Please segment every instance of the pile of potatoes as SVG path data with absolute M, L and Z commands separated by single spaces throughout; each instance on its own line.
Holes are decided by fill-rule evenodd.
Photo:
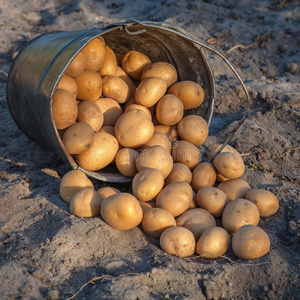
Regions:
M 202 155 L 198 147 L 206 142 L 209 132 L 208 125 L 203 117 L 185 112 L 201 105 L 204 99 L 204 91 L 198 83 L 191 81 L 178 81 L 177 70 L 168 62 L 153 62 L 143 53 L 132 50 L 120 56 L 106 45 L 105 41 L 100 35 L 87 44 L 74 59 L 65 71 L 52 97 L 52 109 L 54 121 L 66 149 L 72 155 L 79 166 L 86 170 L 97 171 L 113 163 L 122 175 L 132 178 L 131 192 L 124 193 L 112 187 L 104 187 L 96 190 L 91 180 L 81 170 L 72 170 L 63 176 L 60 186 L 60 197 L 70 205 L 70 213 L 82 218 L 101 217 L 110 226 L 119 230 L 127 230 L 139 225 L 147 235 L 159 239 L 161 248 L 170 254 L 182 257 L 192 256 L 195 252 L 203 258 L 212 259 L 223 256 L 227 252 L 231 241 L 233 252 L 238 258 L 253 259 L 265 255 L 270 250 L 270 240 L 266 232 L 258 226 L 260 218 L 268 217 L 277 212 L 279 203 L 276 196 L 267 190 L 252 189 L 248 183 L 241 178 L 245 171 L 244 159 L 234 148 L 228 145 L 212 160 L 215 153 L 220 149 L 221 145 L 216 145 L 207 155 L 208 162 L 202 162 Z

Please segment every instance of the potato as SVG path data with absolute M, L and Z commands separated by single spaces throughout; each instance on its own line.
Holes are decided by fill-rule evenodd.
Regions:
M 103 124 L 104 118 L 101 110 L 95 102 L 84 100 L 85 101 L 80 101 L 78 104 L 78 112 L 77 121 L 80 122 L 84 122 L 88 124 L 93 128 L 94 132 L 98 132 L 101 128 Z
M 265 255 L 269 252 L 270 248 L 270 241 L 269 237 L 265 231 L 261 228 L 257 226 L 253 225 L 245 225 L 238 228 L 234 234 L 232 240 L 232 248 L 234 253 L 238 258 L 245 259 L 253 259 L 261 257 Z
M 136 90 L 135 97 L 135 99 L 136 103 L 142 105 L 146 107 L 150 107 L 154 105 L 159 101 L 161 97 L 163 97 L 166 92 L 167 88 L 167 84 L 166 83 L 162 78 L 156 77 L 148 77 L 150 78 L 146 78 L 142 81 L 141 81 Z
M 163 231 L 170 227 L 175 226 L 176 226 L 176 222 L 175 219 L 171 213 L 166 210 L 159 208 L 152 208 L 148 210 L 144 213 L 144 214 L 142 222 L 142 227 L 145 233 L 150 236 L 155 238 L 159 238 Z
M 155 168 L 161 171 L 165 179 L 170 173 L 173 167 L 173 161 L 172 157 L 168 151 L 163 147 L 159 145 L 158 145 L 147 148 L 140 153 L 136 160 L 136 167 L 138 171 L 140 171 L 145 168 Z
M 171 95 L 164 95 L 158 102 L 156 108 L 156 117 L 159 123 L 163 125 L 167 125 L 170 126 L 175 125 L 182 119 L 184 112 L 183 106 L 181 101 L 175 96 Z
M 149 120 L 152 120 L 152 116 L 149 110 L 144 106 L 137 104 L 133 104 L 135 103 L 131 104 L 126 107 L 124 112 L 127 112 L 131 110 L 138 109 L 142 110 L 143 111 L 147 114 L 147 118 L 148 116 Z
M 193 190 L 193 197 L 192 202 L 191 202 L 189 207 L 188 210 L 194 209 L 199 207 L 196 200 L 196 194 Z
M 102 78 L 96 71 L 88 70 L 84 70 L 81 74 L 76 77 L 74 77 L 74 79 L 77 85 L 77 99 L 80 100 L 85 100 L 94 101 L 101 97 L 102 89 L 102 82 L 103 84 Z
M 209 132 L 208 124 L 207 123 L 204 118 L 201 117 L 196 115 L 187 115 L 189 116 L 185 116 L 178 124 L 177 127 L 178 133 L 181 138 L 182 139 L 187 141 L 197 146 L 204 144 L 208 136 Z
M 159 145 L 163 147 L 170 153 L 171 153 L 171 142 L 167 136 L 166 135 L 166 134 L 159 132 L 154 132 L 154 133 L 151 139 L 139 148 L 139 150 L 143 150 L 149 147 Z
M 141 146 L 147 142 L 152 138 L 154 131 L 154 126 L 147 116 L 145 112 L 139 109 L 136 109 L 123 113 L 117 121 L 115 125 L 115 135 L 120 144 L 124 147 L 135 148 Z
M 144 215 L 146 211 L 152 208 L 156 207 L 156 205 L 155 200 L 151 200 L 149 201 L 139 201 L 140 204 L 143 211 L 143 213 Z
M 154 131 L 157 132 L 161 132 L 166 134 L 170 141 L 176 141 L 178 138 L 178 133 L 176 127 L 177 126 L 160 125 L 162 124 L 154 126 Z
M 106 53 L 104 41 L 99 38 L 95 38 L 89 42 L 82 50 L 85 54 L 87 58 L 86 67 L 87 70 L 97 71 L 100 69 L 104 62 Z
M 56 89 L 52 97 L 52 112 L 56 128 L 59 130 L 65 129 L 75 123 L 77 117 L 78 111 L 77 103 L 75 98 L 74 98 L 72 94 L 65 90 L 61 89 Z
M 114 126 L 119 117 L 122 115 L 123 111 L 121 107 L 117 101 L 111 98 L 100 98 L 95 101 L 96 105 L 97 104 L 101 111 L 103 115 L 104 120 L 103 121 L 103 125 L 106 126 Z
M 115 137 L 107 133 L 103 132 L 96 132 L 94 138 L 94 142 L 91 148 L 83 153 L 76 155 L 76 161 L 81 168 L 88 170 L 93 171 L 101 169 L 105 167 L 111 163 L 115 157 L 119 147 L 118 143 Z
M 102 93 L 103 97 L 111 98 L 115 100 L 119 103 L 124 103 L 129 100 L 131 95 L 129 87 L 125 81 L 119 77 L 114 75 L 108 75 L 103 77 Z
M 102 202 L 101 207 L 101 216 L 108 225 L 116 229 L 121 230 L 127 230 L 133 228 L 137 226 L 141 223 L 143 216 L 143 212 L 138 200 L 132 195 L 128 193 L 117 193 L 108 197 Z
M 193 234 L 197 242 L 197 240 L 198 240 L 205 229 L 210 227 L 214 227 L 216 226 L 216 222 L 214 218 L 209 212 L 204 209 L 200 208 L 194 208 L 196 209 L 191 209 L 186 211 L 182 214 L 176 219 L 176 225 L 179 226 L 184 227 L 190 230 Z
M 62 89 L 66 90 L 71 93 L 74 97 L 76 100 L 77 96 L 77 92 L 78 90 L 77 85 L 74 79 L 71 77 L 65 74 L 66 75 L 63 75 L 58 84 L 57 89 Z
M 142 72 L 145 67 L 151 64 L 151 60 L 144 54 L 138 51 L 133 50 L 128 52 L 123 56 L 121 63 L 122 67 L 126 73 L 134 79 L 140 81 Z
M 166 82 L 167 86 L 168 87 L 169 87 L 174 83 L 177 81 L 178 76 L 177 71 L 173 65 L 169 63 L 165 62 L 155 62 L 151 64 L 150 64 L 144 68 L 141 77 L 141 81 L 142 81 L 146 78 L 153 77 L 157 77 L 161 78 Z
M 108 186 L 107 186 L 99 188 L 96 192 L 98 193 L 98 194 L 102 199 L 103 200 L 110 196 L 115 194 L 117 193 L 121 193 L 120 190 L 119 190 L 116 188 Z
M 102 65 L 98 71 L 98 73 L 102 76 L 111 75 L 115 75 L 116 73 L 117 65 L 117 61 L 116 56 L 114 52 L 111 48 L 106 45 L 105 46 L 105 57 Z
M 216 175 L 216 181 L 217 183 L 221 183 L 225 181 L 229 180 L 229 179 L 225 177 L 218 173 Z
M 217 151 L 221 148 L 223 144 L 218 144 L 220 145 L 216 145 L 212 148 L 207 157 L 208 160 L 210 160 Z M 221 152 L 230 152 L 238 154 L 240 153 L 231 146 L 227 144 Z
M 119 66 L 117 66 L 116 70 L 115 75 L 119 77 L 123 80 L 125 81 L 128 86 L 130 90 L 131 95 L 133 95 L 135 94 L 136 90 L 136 86 L 135 84 L 129 75 Z M 134 100 L 134 95 L 133 97 Z
M 87 58 L 86 54 L 82 51 L 81 50 L 71 62 L 67 68 L 65 74 L 72 77 L 76 77 L 78 76 L 85 70 L 87 62 Z
M 173 144 L 172 155 L 173 158 L 175 162 L 177 162 L 182 163 L 186 165 L 192 170 L 201 162 L 202 157 L 200 152 L 198 148 L 192 144 L 186 141 L 180 140 Z
M 208 259 L 214 259 L 224 255 L 228 249 L 229 247 L 230 241 L 230 237 L 226 230 L 220 227 L 211 227 L 204 230 L 196 245 L 196 252 L 202 257 Z
M 168 185 L 157 195 L 156 202 L 156 207 L 165 209 L 171 213 L 175 218 L 183 213 L 188 209 L 193 198 L 193 192 L 191 187 L 188 183 L 184 182 L 175 182 Z
M 132 182 L 132 188 L 133 194 L 138 200 L 143 201 L 148 201 L 154 199 L 157 195 L 162 189 L 164 185 L 164 178 L 162 173 L 160 170 L 152 168 L 144 168 L 135 175 Z
M 195 247 L 196 243 L 194 236 L 189 230 L 183 227 L 172 226 L 163 231 L 160 237 L 160 245 L 163 251 L 169 254 L 176 256 L 183 257 L 187 257 L 193 255 L 195 251 Z
M 63 200 L 64 201 L 69 204 L 71 201 L 71 199 L 76 192 L 84 188 L 94 188 L 94 186 L 91 180 L 87 177 L 85 173 L 79 170 L 72 170 L 68 172 L 62 177 L 62 178 L 60 182 L 60 196 Z
M 245 168 L 244 162 L 242 156 L 239 154 L 234 153 L 230 152 L 222 152 L 217 155 L 213 160 L 213 164 L 219 173 L 223 176 L 229 179 L 236 179 L 240 177 L 244 174 Z
M 252 202 L 245 199 L 239 198 L 229 202 L 225 207 L 223 211 L 222 218 L 222 223 L 223 227 L 227 230 L 229 234 L 234 234 L 235 231 L 240 227 L 248 224 L 257 225 L 260 219 L 259 211 L 256 205 Z
M 185 110 L 195 108 L 201 105 L 204 99 L 204 91 L 202 87 L 198 84 L 196 82 L 190 81 L 180 81 L 171 86 L 166 93 L 174 95 L 179 98 L 182 102 Z
M 199 189 L 196 195 L 196 200 L 199 207 L 204 209 L 208 211 L 213 217 L 217 218 L 221 217 L 225 206 L 226 206 L 229 201 L 225 193 L 221 190 L 214 187 L 208 186 L 206 186 Z
M 246 194 L 251 188 L 250 186 L 245 180 L 241 179 L 234 179 L 232 180 L 228 180 L 219 184 L 217 187 L 219 189 L 223 191 L 227 196 L 229 200 L 230 201 L 234 200 L 238 198 L 244 198 Z
M 70 203 L 70 213 L 78 217 L 89 218 L 99 216 L 100 214 L 101 198 L 93 188 L 85 188 L 76 192 L 73 196 Z
M 115 137 L 114 126 L 102 126 L 99 132 L 105 132 L 110 134 Z
M 215 184 L 216 178 L 216 171 L 214 167 L 211 163 L 205 162 L 198 164 L 195 168 L 192 173 L 192 179 L 191 184 L 194 191 L 196 192 L 201 188 L 205 186 L 212 186 Z
M 167 178 L 166 177 L 165 184 L 166 186 L 171 183 L 176 182 L 184 182 L 191 183 L 192 177 L 192 173 L 190 169 L 184 164 L 180 163 L 174 163 L 171 171 Z
M 94 131 L 92 127 L 88 124 L 83 122 L 73 123 L 70 127 L 68 127 L 63 135 L 63 142 L 67 150 L 70 154 L 78 154 L 88 150 L 93 144 L 94 140 Z
M 118 152 L 115 159 L 116 165 L 120 173 L 128 177 L 134 177 L 138 172 L 136 166 L 136 158 L 138 157 L 138 153 L 135 149 L 129 148 L 123 148 L 118 151 Z
M 262 189 L 251 189 L 246 193 L 245 198 L 245 199 L 249 200 L 255 204 L 258 208 L 260 213 L 260 217 L 269 217 L 276 213 L 278 209 L 279 205 L 279 203 L 278 199 L 274 194 L 269 191 Z

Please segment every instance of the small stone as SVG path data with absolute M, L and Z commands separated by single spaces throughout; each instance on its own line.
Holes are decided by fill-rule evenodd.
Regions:
M 292 74 L 298 73 L 297 72 L 299 68 L 297 63 L 289 63 L 286 68 L 287 72 L 288 72 Z

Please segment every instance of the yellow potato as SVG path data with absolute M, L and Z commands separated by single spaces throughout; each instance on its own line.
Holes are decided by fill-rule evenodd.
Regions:
M 94 188 L 94 186 L 91 180 L 87 177 L 85 173 L 79 170 L 72 170 L 68 172 L 67 172 L 62 178 L 60 182 L 60 196 L 65 202 L 69 204 L 71 201 L 71 199 L 76 192 L 84 188 Z
M 129 148 L 123 148 L 118 151 L 118 152 L 115 159 L 116 165 L 120 173 L 128 177 L 134 177 L 138 172 L 136 166 L 136 159 L 138 155 L 138 153 L 135 149 Z
M 119 147 L 118 143 L 115 137 L 107 133 L 102 132 L 95 133 L 93 146 L 88 150 L 80 154 L 76 155 L 76 160 L 79 166 L 87 170 L 93 171 L 101 169 L 105 167 L 111 163 L 114 159 Z
M 100 196 L 101 200 L 101 205 L 103 201 L 103 200 L 110 196 L 115 194 L 118 193 L 122 193 L 119 190 L 113 187 L 106 186 L 101 188 L 100 188 L 96 191 L 99 196 Z
M 123 111 L 119 103 L 115 100 L 111 98 L 100 98 L 95 101 L 96 105 L 97 104 L 101 111 L 103 115 L 104 120 L 103 123 L 104 126 L 114 126 L 119 117 L 122 115 Z
M 216 222 L 214 218 L 209 212 L 204 209 L 200 208 L 194 208 L 196 209 L 191 209 L 186 211 L 182 214 L 176 219 L 176 225 L 179 226 L 184 227 L 190 230 L 193 234 L 197 242 L 197 240 L 198 240 L 205 229 L 210 227 L 214 227 L 216 226 Z
M 87 70 L 98 71 L 104 63 L 106 51 L 105 49 L 105 45 L 101 39 L 102 38 L 95 38 L 87 44 L 82 50 L 85 54 L 87 58 L 86 67 Z
M 102 126 L 99 132 L 105 132 L 110 134 L 115 137 L 114 126 Z
M 151 139 L 139 148 L 139 150 L 143 150 L 149 147 L 159 145 L 163 147 L 170 153 L 171 153 L 171 142 L 167 136 L 166 135 L 166 134 L 159 132 L 154 132 L 154 133 Z
M 213 156 L 222 146 L 222 144 L 218 144 L 220 145 L 216 145 L 212 148 L 207 157 L 209 161 Z M 239 154 L 239 152 L 231 146 L 227 144 L 226 146 L 225 144 L 225 146 L 221 152 L 230 152 L 234 153 Z
M 108 197 L 102 202 L 101 209 L 101 216 L 107 224 L 116 229 L 121 230 L 127 230 L 133 228 L 137 226 L 141 223 L 143 216 L 143 212 L 138 200 L 132 195 L 128 193 L 117 193 Z
M 173 161 L 172 157 L 168 151 L 163 147 L 159 145 L 149 147 L 142 151 L 139 155 L 136 160 L 136 167 L 138 171 L 140 171 L 145 168 L 154 168 L 160 170 L 162 173 L 164 178 L 166 178 L 170 173 L 173 167 Z
M 77 85 L 74 79 L 71 77 L 65 74 L 66 75 L 63 75 L 57 87 L 57 89 L 62 89 L 66 90 L 71 93 L 74 97 L 76 100 L 77 96 L 77 92 L 78 90 Z
M 75 98 L 74 98 L 72 94 L 65 90 L 61 89 L 56 89 L 52 97 L 52 111 L 55 125 L 58 130 L 66 129 L 68 127 L 75 123 L 77 117 L 78 111 L 77 103 Z
M 116 56 L 114 52 L 111 48 L 106 45 L 105 46 L 105 57 L 102 65 L 98 71 L 98 73 L 102 76 L 111 75 L 115 75 L 117 67 L 117 61 Z
M 78 104 L 78 112 L 77 121 L 80 122 L 84 122 L 88 124 L 93 128 L 94 132 L 98 132 L 101 128 L 103 124 L 104 118 L 100 108 L 98 106 L 95 102 L 84 100 L 85 101 L 80 101 Z
M 166 134 L 170 141 L 176 141 L 178 138 L 178 133 L 176 127 L 177 126 L 160 125 L 162 124 L 154 126 L 154 131 L 157 132 L 161 132 Z
M 70 127 L 68 127 L 63 135 L 63 142 L 67 150 L 70 154 L 78 154 L 83 152 L 87 150 L 93 145 L 94 139 L 94 131 L 92 127 L 88 124 L 83 122 L 73 123 Z
M 144 214 L 142 222 L 142 227 L 145 233 L 152 237 L 157 238 L 159 238 L 163 231 L 170 227 L 175 226 L 176 226 L 176 222 L 174 217 L 173 217 L 171 213 L 166 210 L 159 208 L 149 208 Z
M 119 77 L 115 75 L 108 75 L 103 77 L 102 92 L 103 97 L 115 99 L 118 103 L 124 103 L 129 100 L 131 95 L 129 87 L 125 81 Z
M 87 58 L 86 54 L 82 51 L 80 51 L 72 61 L 67 68 L 65 74 L 72 77 L 76 77 L 78 76 L 85 70 L 87 62 Z
M 181 81 L 176 83 L 169 88 L 167 92 L 168 94 L 172 94 L 178 97 L 182 102 L 185 110 L 195 108 L 201 105 L 205 97 L 203 88 L 198 84 L 196 82 L 190 81 Z
M 130 90 L 131 95 L 134 95 L 136 91 L 136 86 L 135 84 L 129 75 L 119 66 L 117 66 L 115 75 L 119 77 L 126 82 Z M 134 100 L 134 97 L 133 98 Z
M 190 169 L 184 164 L 180 163 L 174 163 L 171 171 L 167 178 L 166 177 L 165 184 L 166 186 L 171 183 L 176 182 L 184 182 L 191 183 L 192 177 L 192 173 Z
M 139 109 L 143 111 L 147 114 L 147 118 L 148 116 L 149 120 L 152 120 L 152 116 L 149 110 L 144 106 L 137 104 L 133 104 L 135 103 L 131 104 L 127 106 L 126 107 L 124 112 L 127 112 L 131 110 Z
M 163 231 L 160 237 L 160 245 L 162 249 L 167 253 L 176 256 L 183 257 L 187 257 L 193 255 L 195 251 L 196 242 L 193 234 L 187 229 L 183 227 L 172 226 Z
M 149 201 L 139 201 L 140 204 L 143 211 L 143 213 L 144 215 L 146 211 L 152 208 L 156 207 L 156 205 L 155 200 L 151 200 Z
M 164 185 L 164 178 L 162 173 L 160 170 L 152 168 L 144 168 L 135 175 L 132 182 L 132 188 L 133 194 L 138 200 L 143 201 L 149 201 L 155 198 L 157 195 L 162 189 Z
M 198 164 L 194 169 L 192 173 L 192 179 L 191 184 L 194 191 L 196 192 L 201 188 L 205 186 L 212 186 L 215 184 L 216 180 L 216 171 L 214 167 L 211 163 L 205 162 Z
M 232 180 L 228 180 L 221 183 L 217 186 L 217 188 L 223 191 L 227 196 L 229 200 L 230 201 L 234 200 L 238 198 L 244 198 L 246 194 L 251 188 L 250 186 L 245 180 L 241 179 L 234 179 Z

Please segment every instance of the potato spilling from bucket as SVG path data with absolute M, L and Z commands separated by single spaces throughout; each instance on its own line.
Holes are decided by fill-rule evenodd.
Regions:
M 270 217 L 278 211 L 279 203 L 277 197 L 269 191 L 252 188 L 242 177 L 246 169 L 242 155 L 228 144 L 218 155 L 212 158 L 222 145 L 216 145 L 207 153 L 201 153 L 199 146 L 205 144 L 209 134 L 209 128 L 205 119 L 188 111 L 198 107 L 206 100 L 203 88 L 196 82 L 185 80 L 180 81 L 175 67 L 168 62 L 151 60 L 146 54 L 133 50 L 123 53 L 115 53 L 100 35 L 87 44 L 70 63 L 53 93 L 52 102 L 53 119 L 66 150 L 81 168 L 88 171 L 97 171 L 111 165 L 124 176 L 132 179 L 131 192 L 122 192 L 112 187 L 102 187 L 97 190 L 82 170 L 69 171 L 61 180 L 60 193 L 62 199 L 70 205 L 70 213 L 85 218 L 96 217 L 101 218 L 111 227 L 118 230 L 129 230 L 138 226 L 148 235 L 157 240 L 164 251 L 170 254 L 183 257 L 199 255 L 204 259 L 216 259 L 225 255 L 230 245 L 230 240 L 233 236 L 233 251 L 238 258 L 253 259 L 267 254 L 270 247 L 270 240 L 267 234 L 259 225 L 260 218 Z M 264 244 L 263 248 L 252 255 L 248 253 L 249 245 Z M 202 161 L 202 157 L 207 157 L 207 161 Z

